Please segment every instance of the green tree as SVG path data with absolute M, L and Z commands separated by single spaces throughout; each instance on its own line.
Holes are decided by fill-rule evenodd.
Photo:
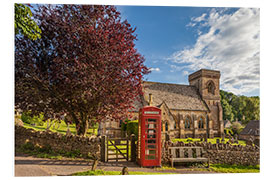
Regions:
M 246 105 L 243 110 L 244 117 L 245 115 L 244 122 L 242 123 L 246 124 L 251 120 L 259 120 L 260 118 L 260 110 L 259 105 L 260 107 L 260 102 L 258 97 L 251 97 L 246 99 Z
M 236 120 L 237 119 L 243 123 L 241 124 L 246 124 L 251 120 L 259 120 L 260 118 L 260 99 L 258 96 L 252 97 L 241 96 L 237 96 L 232 93 L 224 91 L 220 91 L 221 102 L 223 110 L 223 115 L 224 119 L 228 119 L 232 122 Z
M 33 40 L 37 40 L 36 39 L 41 37 L 41 31 L 39 27 L 36 23 L 32 18 L 32 13 L 29 7 L 23 4 L 16 4 L 15 2 L 15 35 L 20 34 L 24 35 Z
M 222 99 L 221 102 L 223 109 L 223 118 L 226 120 L 233 121 L 234 117 L 233 111 L 232 110 L 232 106 L 228 103 L 226 99 Z

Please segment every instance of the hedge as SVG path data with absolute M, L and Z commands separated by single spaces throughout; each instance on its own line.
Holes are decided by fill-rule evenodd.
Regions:
M 138 120 L 125 120 L 121 125 L 121 131 L 123 132 L 127 132 L 127 135 L 130 136 L 131 134 L 135 134 L 137 140 L 138 134 Z

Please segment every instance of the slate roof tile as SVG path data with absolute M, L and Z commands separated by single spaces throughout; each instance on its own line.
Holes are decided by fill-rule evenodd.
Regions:
M 134 102 L 134 111 L 138 111 L 143 106 L 148 104 L 149 95 L 151 92 L 153 101 L 152 103 L 154 107 L 159 105 L 164 101 L 170 109 L 185 110 L 196 110 L 207 111 L 208 109 L 206 105 L 201 98 L 201 97 L 196 87 L 188 85 L 173 84 L 165 83 L 154 82 L 144 81 L 143 84 L 143 88 L 144 96 L 145 97 L 141 98 L 141 102 L 138 101 Z

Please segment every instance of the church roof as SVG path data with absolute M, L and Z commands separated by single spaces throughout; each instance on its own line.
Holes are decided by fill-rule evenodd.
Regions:
M 204 102 L 201 98 L 200 94 L 195 86 L 186 85 L 174 84 L 164 83 L 154 82 L 144 81 L 143 83 L 143 87 L 144 97 L 141 98 L 141 102 L 135 102 L 134 105 L 134 110 L 137 111 L 142 107 L 146 105 L 148 105 L 149 94 L 152 94 L 152 104 L 153 106 L 157 106 L 165 102 L 169 109 L 184 110 L 191 110 L 208 111 L 207 105 Z

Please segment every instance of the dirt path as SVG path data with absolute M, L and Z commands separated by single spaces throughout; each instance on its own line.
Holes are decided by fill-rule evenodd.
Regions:
M 22 176 L 66 176 L 76 172 L 79 172 L 91 170 L 91 162 L 84 160 L 75 160 L 69 159 L 57 160 L 42 158 L 38 158 L 21 154 L 16 154 L 15 159 L 15 177 Z M 142 168 L 134 163 L 130 162 L 121 162 L 115 163 L 117 162 L 104 163 L 100 162 L 97 169 L 100 169 L 108 171 L 121 171 L 124 166 L 128 167 L 129 171 L 157 172 L 187 174 L 210 173 L 214 173 L 207 171 L 200 171 L 189 168 L 189 169 L 181 167 L 177 167 L 177 169 L 173 170 L 160 170 L 153 168 Z

